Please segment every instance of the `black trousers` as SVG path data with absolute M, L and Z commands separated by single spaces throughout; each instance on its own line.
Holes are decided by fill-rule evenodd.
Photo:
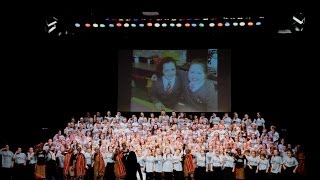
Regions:
M 0 175 L 1 173 L 1 179 L 6 180 L 11 180 L 12 179 L 13 169 L 14 168 L 1 168 Z

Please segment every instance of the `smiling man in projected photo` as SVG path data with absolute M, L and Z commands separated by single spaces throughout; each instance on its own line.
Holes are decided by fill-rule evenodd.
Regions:
M 181 96 L 182 88 L 181 90 L 182 86 L 181 78 L 177 76 L 176 75 L 177 71 L 176 66 L 176 60 L 170 57 L 166 57 L 161 60 L 161 61 L 158 67 L 158 71 L 160 74 L 157 79 L 153 84 L 149 92 L 150 98 L 156 110 L 162 110 L 166 108 L 174 109 L 177 104 L 178 103 Z

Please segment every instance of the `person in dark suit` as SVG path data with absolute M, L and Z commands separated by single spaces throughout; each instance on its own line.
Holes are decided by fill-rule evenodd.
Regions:
M 153 83 L 149 93 L 150 97 L 151 100 L 154 105 L 156 110 L 162 110 L 166 108 L 174 109 L 181 97 L 182 89 L 182 82 L 180 77 L 176 76 L 177 69 L 176 68 L 176 60 L 170 57 L 166 57 L 161 60 L 161 61 L 158 66 L 158 71 L 160 74 L 159 76 L 158 74 L 156 79 Z
M 188 72 L 182 72 L 185 73 L 177 76 L 181 76 L 183 80 L 183 94 L 185 106 L 183 111 L 196 112 L 213 112 L 218 111 L 218 94 L 212 80 L 207 79 L 208 70 L 207 65 L 205 60 L 200 59 L 196 59 L 192 61 L 192 62 L 189 68 Z
M 126 160 L 126 168 L 127 172 L 125 180 L 137 180 L 137 171 L 139 175 L 140 180 L 141 179 L 143 179 L 141 170 L 140 165 L 137 161 L 137 159 L 136 155 L 134 151 L 130 151 Z

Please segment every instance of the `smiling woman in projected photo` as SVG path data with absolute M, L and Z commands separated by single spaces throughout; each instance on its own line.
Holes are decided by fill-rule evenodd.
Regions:
M 187 76 L 185 72 L 180 73 L 183 78 L 183 90 L 184 106 L 185 104 L 184 111 L 188 110 L 192 112 L 196 111 L 203 112 L 213 112 L 218 111 L 218 98 L 216 89 L 212 80 L 207 79 L 208 71 L 207 65 L 205 60 L 200 59 L 196 59 L 192 61 L 192 62 L 187 73 Z
M 176 76 L 176 60 L 170 57 L 166 57 L 161 60 L 161 62 L 158 67 L 158 72 L 161 73 L 155 81 L 152 86 L 149 93 L 151 101 L 152 101 L 154 105 L 156 110 L 162 110 L 166 108 L 174 109 L 177 104 L 178 103 L 181 96 L 182 89 L 181 88 L 182 83 L 180 77 Z

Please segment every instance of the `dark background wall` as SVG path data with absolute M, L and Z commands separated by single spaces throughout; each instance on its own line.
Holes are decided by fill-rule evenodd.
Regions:
M 13 60 L 2 69 L 10 70 L 2 75 L 3 83 L 3 104 L 5 108 L 2 124 L 7 126 L 2 126 L 1 136 L 9 142 L 27 142 L 29 138 L 36 141 L 42 127 L 53 129 L 64 127 L 72 112 L 100 111 L 104 113 L 107 109 L 116 112 L 117 102 L 117 57 L 118 49 L 125 48 L 206 48 L 210 47 L 223 48 L 230 48 L 232 52 L 231 60 L 232 104 L 232 112 L 254 113 L 260 110 L 271 121 L 288 130 L 291 136 L 303 143 L 304 135 L 293 133 L 300 130 L 305 131 L 309 126 L 315 114 L 311 113 L 315 82 L 314 60 L 310 55 L 312 51 L 307 43 L 310 39 L 304 35 L 283 36 L 258 33 L 249 34 L 235 33 L 201 33 L 197 34 L 189 33 L 178 34 L 162 33 L 153 33 L 141 35 L 126 33 L 112 37 L 105 35 L 97 34 L 65 39 L 41 38 L 32 49 L 13 52 L 24 54 L 20 62 Z M 15 138 L 13 134 L 18 134 L 19 138 Z
M 36 40 L 31 37 L 19 42 L 11 41 L 8 58 L 3 61 L 1 66 L 2 114 L 0 125 L 0 144 L 10 143 L 14 149 L 18 146 L 27 147 L 53 136 L 56 131 L 64 127 L 72 114 L 82 115 L 87 111 L 94 112 L 98 111 L 103 112 L 110 110 L 115 113 L 117 105 L 117 84 L 118 66 L 117 57 L 118 49 L 125 48 L 197 48 L 226 48 L 231 49 L 231 70 L 232 112 L 247 113 L 253 116 L 257 110 L 261 112 L 269 124 L 275 124 L 282 135 L 286 135 L 292 144 L 302 144 L 311 152 L 313 144 L 309 140 L 314 131 L 317 118 L 316 103 L 317 70 L 316 59 L 312 55 L 316 52 L 312 47 L 313 36 L 306 33 L 295 35 L 282 35 L 265 33 L 196 33 L 180 32 L 182 33 L 152 33 L 136 34 L 132 33 L 108 34 L 87 34 L 64 39 L 53 38 L 43 35 L 40 40 Z

